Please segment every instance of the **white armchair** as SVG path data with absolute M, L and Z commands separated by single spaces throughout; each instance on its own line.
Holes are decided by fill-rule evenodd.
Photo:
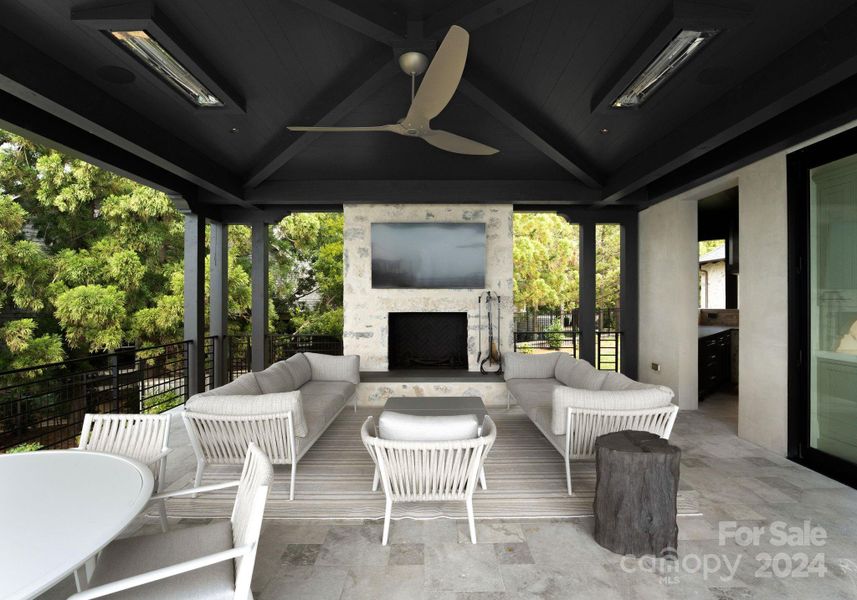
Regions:
M 168 533 L 117 540 L 106 547 L 100 556 L 88 585 L 93 586 L 72 596 L 68 600 L 86 600 L 108 596 L 117 599 L 153 600 L 194 598 L 244 600 L 252 598 L 250 587 L 264 510 L 273 473 L 271 461 L 252 443 L 247 450 L 241 480 L 197 488 L 184 489 L 157 495 L 157 499 L 237 487 L 236 499 L 230 521 L 216 521 L 211 524 L 174 530 Z
M 155 415 L 113 414 L 85 414 L 78 450 L 116 454 L 138 461 L 151 469 L 155 478 L 156 491 L 160 492 L 165 480 L 166 459 L 169 453 L 170 413 Z M 159 501 L 159 506 L 162 530 L 167 531 L 167 521 L 164 503 Z
M 386 498 L 386 505 L 382 544 L 387 545 L 393 502 L 399 502 L 464 500 L 466 506 L 472 544 L 476 542 L 476 536 L 472 497 L 486 457 L 496 438 L 496 429 L 492 420 L 486 416 L 483 421 L 481 435 L 466 439 L 450 441 L 408 441 L 384 439 L 378 436 L 372 417 L 367 418 L 361 430 L 361 438 L 376 465 Z

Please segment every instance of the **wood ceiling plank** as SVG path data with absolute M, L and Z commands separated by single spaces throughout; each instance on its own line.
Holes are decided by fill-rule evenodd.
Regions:
M 386 45 L 392 46 L 403 41 L 404 19 L 398 18 L 390 12 L 376 5 L 356 0 L 352 0 L 347 6 L 331 0 L 290 0 L 293 2 L 326 18 L 330 19 Z

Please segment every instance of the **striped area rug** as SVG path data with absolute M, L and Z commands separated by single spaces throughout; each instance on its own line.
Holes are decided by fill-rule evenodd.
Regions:
M 489 411 L 497 426 L 497 440 L 486 462 L 487 490 L 477 489 L 474 495 L 474 511 L 478 519 L 567 518 L 592 516 L 595 479 L 594 461 L 572 462 L 574 496 L 567 495 L 564 466 L 561 456 L 519 409 Z M 370 412 L 362 410 L 356 414 L 346 408 L 298 464 L 295 500 L 289 501 L 289 466 L 275 466 L 275 480 L 270 492 L 265 517 L 276 519 L 381 519 L 384 513 L 384 495 L 382 491 L 372 492 L 373 464 L 359 437 L 360 427 Z M 171 517 L 194 518 L 228 517 L 231 512 L 235 492 L 211 492 L 194 498 L 184 497 L 168 500 L 167 509 Z M 437 503 L 394 503 L 394 518 L 432 519 L 437 518 L 467 518 L 463 502 Z M 203 485 L 238 479 L 241 467 L 214 466 L 207 469 L 203 479 Z M 681 490 L 678 496 L 678 514 L 688 516 L 700 514 L 694 490 Z M 192 473 L 170 487 L 178 488 L 192 485 Z

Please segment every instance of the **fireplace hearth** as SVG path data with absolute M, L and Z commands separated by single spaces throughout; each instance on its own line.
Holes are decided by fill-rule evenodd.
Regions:
M 467 312 L 397 312 L 388 314 L 388 365 L 390 370 L 401 369 L 468 369 L 467 346 Z

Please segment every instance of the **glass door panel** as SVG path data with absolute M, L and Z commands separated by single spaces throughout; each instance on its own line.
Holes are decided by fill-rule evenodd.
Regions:
M 810 328 L 809 447 L 857 464 L 857 154 L 810 170 L 810 277 L 809 286 Z

